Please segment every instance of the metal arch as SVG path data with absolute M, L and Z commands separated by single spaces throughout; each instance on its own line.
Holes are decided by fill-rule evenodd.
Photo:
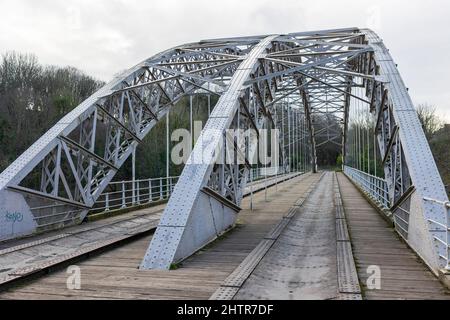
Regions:
M 223 141 L 229 141 L 225 138 L 227 129 L 235 127 L 238 107 L 245 100 L 245 94 L 240 94 L 245 82 L 257 68 L 258 60 L 270 45 L 275 36 L 269 36 L 260 41 L 249 53 L 247 57 L 238 68 L 230 82 L 229 88 L 219 99 L 192 152 L 169 201 L 141 265 L 141 269 L 169 269 L 172 263 L 179 261 L 189 256 L 215 238 L 234 224 L 239 208 L 248 168 L 239 168 L 238 164 L 215 164 L 226 157 L 226 147 L 220 147 Z M 256 85 L 248 90 L 254 90 L 259 99 L 252 99 L 255 104 L 258 100 L 260 108 L 264 109 L 264 100 L 261 96 L 260 87 Z M 254 113 L 253 121 L 259 122 L 258 113 Z M 262 113 L 268 114 L 265 109 Z M 232 181 L 231 187 L 228 182 Z
M 228 148 L 219 149 L 220 144 L 229 145 L 239 153 L 241 143 L 227 136 L 225 129 L 256 129 L 285 125 L 284 119 L 278 121 L 279 107 L 284 112 L 284 100 L 290 101 L 303 119 L 303 130 L 309 135 L 308 151 L 313 170 L 317 168 L 316 149 L 327 143 L 342 144 L 345 158 L 350 101 L 355 99 L 367 105 L 376 121 L 376 134 L 384 168 L 390 207 L 394 214 L 397 230 L 435 272 L 441 267 L 448 267 L 448 212 L 440 204 L 448 201 L 443 185 L 410 98 L 391 56 L 377 35 L 366 29 L 349 28 L 331 30 L 204 40 L 175 47 L 146 60 L 118 76 L 62 119 L 25 152 L 0 175 L 0 241 L 81 221 L 136 146 L 177 101 L 188 93 L 203 92 L 219 95 L 220 99 L 199 138 L 166 209 L 141 266 L 145 268 L 169 268 L 170 264 L 182 260 L 218 236 L 235 223 L 249 167 L 246 160 L 255 152 L 237 156 L 245 161 L 230 164 L 218 161 L 227 157 Z M 354 95 L 351 89 L 360 86 L 361 79 L 367 98 Z M 326 116 L 325 128 L 319 128 L 317 119 Z M 327 122 L 330 118 L 341 122 L 341 129 Z M 7 220 L 12 214 L 21 217 L 20 222 Z M 282 156 L 287 154 L 283 138 Z M 257 133 L 249 139 L 259 139 Z M 433 197 L 439 202 L 427 201 Z
M 163 52 L 122 73 L 63 118 L 0 174 L 0 241 L 33 233 L 62 227 L 83 220 L 88 211 L 136 146 L 177 101 L 187 94 L 198 91 L 220 94 L 228 84 L 228 80 L 242 60 L 242 56 L 257 42 L 248 41 L 244 44 L 228 43 L 211 46 L 199 43 L 186 44 Z M 9 221 L 7 217 L 10 212 L 21 213 L 21 224 Z M 39 186 L 28 181 L 29 177 L 40 180 Z M 207 83 L 211 84 L 212 90 L 208 89 Z

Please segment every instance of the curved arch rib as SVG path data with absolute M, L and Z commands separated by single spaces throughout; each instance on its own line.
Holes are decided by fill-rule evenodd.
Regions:
M 226 158 L 226 143 L 240 149 L 226 134 L 227 129 L 250 129 L 271 128 L 281 125 L 277 118 L 277 108 L 285 109 L 283 102 L 287 99 L 301 111 L 309 137 L 310 159 L 316 170 L 316 149 L 327 143 L 342 145 L 345 157 L 350 100 L 357 99 L 369 107 L 377 123 L 377 137 L 389 191 L 389 200 L 398 231 L 436 273 L 440 267 L 448 267 L 448 210 L 441 205 L 426 199 L 433 198 L 444 202 L 449 201 L 411 100 L 391 56 L 379 37 L 371 31 L 350 28 L 277 35 L 208 40 L 183 45 L 163 52 L 122 73 L 62 119 L 7 168 L 0 176 L 0 241 L 64 226 L 81 221 L 133 150 L 175 103 L 187 94 L 202 90 L 221 96 L 200 136 L 164 213 L 141 267 L 166 269 L 195 252 L 235 223 L 249 166 L 247 162 L 231 164 L 218 162 L 218 157 Z M 353 78 L 363 78 L 367 99 L 353 95 L 352 88 L 360 86 Z M 320 128 L 316 120 L 326 117 Z
M 64 117 L 5 170 L 0 175 L 0 241 L 34 233 L 62 227 L 82 221 L 101 193 L 135 148 L 154 126 L 169 110 L 182 97 L 195 91 L 206 91 L 219 94 L 227 84 L 227 80 L 241 62 L 241 58 L 255 41 L 239 46 L 228 44 L 205 47 L 199 43 L 187 44 L 161 53 L 124 72 L 102 88 Z M 206 82 L 216 89 L 212 91 L 207 88 Z M 11 219 L 12 215 L 18 219 Z
M 373 31 L 366 29 L 361 31 L 365 34 L 367 43 L 374 49 L 374 54 L 366 59 L 367 74 L 380 78 L 382 82 L 376 82 L 369 80 L 366 84 L 367 96 L 371 98 L 372 113 L 376 122 L 376 135 L 384 169 L 384 173 L 389 192 L 390 208 L 398 232 L 421 257 L 436 274 L 442 268 L 449 268 L 449 254 L 448 241 L 449 237 L 448 222 L 450 211 L 441 204 L 426 199 L 432 198 L 444 202 L 448 202 L 447 194 L 414 106 L 398 70 L 388 50 L 378 36 Z
M 284 98 L 294 101 L 298 108 L 304 109 L 310 135 L 313 169 L 316 170 L 315 159 L 315 136 L 311 113 L 320 111 L 318 106 L 310 106 L 308 92 L 315 89 L 311 87 L 313 73 L 316 81 L 328 72 L 320 71 L 316 74 L 315 67 L 338 66 L 369 50 L 368 46 L 349 50 L 336 50 L 335 45 L 326 41 L 317 48 L 309 45 L 310 50 L 300 53 L 304 49 L 303 43 L 323 39 L 345 41 L 354 37 L 354 28 L 343 31 L 330 31 L 280 36 L 269 36 L 262 39 L 250 52 L 234 74 L 227 91 L 221 96 L 202 133 L 177 184 L 141 265 L 142 269 L 168 269 L 172 264 L 180 261 L 189 256 L 234 225 L 237 215 L 248 168 L 235 165 L 225 174 L 224 166 L 216 165 L 217 157 L 224 153 L 226 148 L 220 148 L 226 129 L 242 127 L 234 123 L 240 115 L 240 108 L 244 109 L 247 101 L 247 109 L 258 110 L 251 118 L 257 123 L 256 127 L 261 128 L 262 122 L 268 121 L 274 125 L 273 116 L 276 111 L 276 104 Z M 234 181 L 231 192 L 223 192 L 223 184 L 227 176 Z M 212 180 L 221 182 L 214 188 L 209 188 Z M 335 48 L 334 50 L 324 52 L 324 48 Z M 287 95 L 282 93 L 288 89 Z M 220 179 L 214 178 L 216 173 Z
M 250 52 L 234 74 L 227 91 L 221 96 L 214 109 L 194 148 L 174 190 L 140 268 L 149 269 L 168 269 L 172 263 L 186 258 L 212 240 L 234 224 L 239 210 L 238 205 L 242 195 L 238 193 L 242 190 L 241 186 L 246 177 L 246 169 L 242 172 L 232 164 L 231 176 L 235 178 L 233 203 L 226 199 L 223 195 L 212 190 L 205 191 L 214 168 L 218 155 L 225 152 L 225 148 L 220 149 L 226 129 L 232 128 L 232 123 L 239 108 L 241 95 L 244 83 L 256 68 L 258 61 L 276 36 L 269 36 L 260 41 Z M 222 173 L 222 184 L 224 179 L 225 164 L 221 166 Z

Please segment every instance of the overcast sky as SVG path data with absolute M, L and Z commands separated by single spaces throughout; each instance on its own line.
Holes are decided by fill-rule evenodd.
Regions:
M 382 37 L 394 58 L 416 104 L 426 102 L 437 106 L 440 114 L 450 123 L 450 58 L 450 4 L 449 0 L 411 0 L 407 1 L 381 0 L 336 1 L 318 0 L 203 0 L 37 0 L 0 0 L 0 53 L 11 50 L 36 54 L 42 63 L 74 66 L 106 82 L 116 73 L 131 66 L 160 51 L 179 44 L 207 38 L 272 33 L 278 33 L 348 27 L 371 27 Z

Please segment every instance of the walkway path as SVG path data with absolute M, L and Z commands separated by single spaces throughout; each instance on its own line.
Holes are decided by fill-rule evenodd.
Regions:
M 353 252 L 360 281 L 365 299 L 450 299 L 449 293 L 409 247 L 403 242 L 395 231 L 367 201 L 346 176 L 338 173 L 338 179 L 340 187 L 350 235 L 352 242 Z M 367 278 L 373 273 L 368 273 L 368 266 L 379 266 L 381 273 L 381 290 L 367 290 Z
M 335 222 L 335 214 L 333 196 L 333 173 L 327 172 L 305 202 L 292 219 L 234 298 L 237 299 L 281 299 L 285 300 L 294 299 L 315 299 L 319 300 L 332 299 L 338 296 L 336 237 Z

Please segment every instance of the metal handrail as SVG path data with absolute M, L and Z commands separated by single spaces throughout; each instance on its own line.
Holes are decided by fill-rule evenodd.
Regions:
M 389 202 L 387 184 L 385 180 L 354 168 L 346 166 L 344 166 L 344 172 L 371 197 L 376 200 L 385 208 L 389 209 Z M 436 235 L 432 236 L 438 245 L 442 246 L 439 255 L 439 257 L 445 261 L 445 269 L 450 270 L 450 227 L 449 229 L 450 221 L 450 201 L 443 201 L 427 197 L 423 197 L 424 200 L 443 206 L 445 211 L 447 211 L 445 223 L 431 219 L 427 219 L 428 223 L 435 225 L 440 232 L 445 232 L 445 240 Z M 397 215 L 396 219 L 402 220 L 404 223 L 408 223 Z M 397 226 L 403 229 L 402 225 L 397 224 Z
M 390 203 L 388 194 L 388 190 L 386 181 L 382 178 L 375 176 L 365 172 L 348 166 L 344 166 L 344 172 L 368 194 L 372 198 L 380 204 L 384 209 L 389 209 Z
M 177 176 L 169 176 L 171 177 L 166 177 L 132 180 L 111 182 L 106 189 L 113 189 L 113 191 L 103 192 L 97 200 L 95 205 L 91 211 L 96 212 L 109 211 L 115 209 L 122 209 L 128 207 L 135 206 L 168 199 L 173 191 L 173 189 L 179 177 Z

